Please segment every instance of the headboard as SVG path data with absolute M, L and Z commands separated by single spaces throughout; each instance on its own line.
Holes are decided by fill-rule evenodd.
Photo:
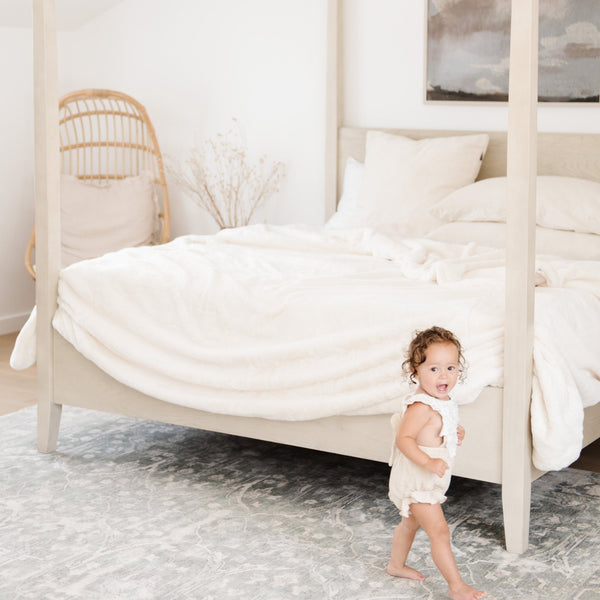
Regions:
M 584 178 L 600 182 L 600 134 L 548 133 L 538 133 L 538 174 L 543 175 L 559 175 Z M 338 163 L 337 184 L 338 200 L 341 195 L 344 170 L 347 159 L 350 156 L 362 162 L 365 158 L 366 128 L 340 127 L 338 131 Z M 479 179 L 506 175 L 506 132 L 488 132 L 490 142 L 478 178 Z M 482 133 L 475 131 L 377 129 L 385 132 L 419 139 L 433 137 L 442 137 Z

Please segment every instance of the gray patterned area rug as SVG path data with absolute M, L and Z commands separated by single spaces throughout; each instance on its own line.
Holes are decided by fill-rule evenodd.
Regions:
M 445 599 L 446 585 L 430 559 L 427 538 L 419 531 L 409 562 L 428 577 L 424 583 L 391 578 L 385 572 L 392 532 L 399 517 L 387 497 L 387 465 L 252 440 L 66 407 L 63 413 L 58 452 L 48 455 L 37 453 L 35 445 L 35 410 L 27 409 L 0 418 L 0 596 L 1 600 L 226 599 Z M 489 599 L 600 600 L 600 474 L 569 470 L 545 475 L 533 485 L 530 549 L 519 557 L 503 550 L 500 487 L 459 478 L 453 480 L 445 507 L 459 567 L 466 581 L 488 591 Z

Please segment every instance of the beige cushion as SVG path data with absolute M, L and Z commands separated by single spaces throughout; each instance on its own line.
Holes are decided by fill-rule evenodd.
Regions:
M 61 219 L 62 241 L 62 267 L 84 259 L 92 258 L 127 247 L 149 244 L 158 225 L 158 211 L 154 185 L 150 173 L 118 180 L 101 186 L 85 183 L 72 175 L 61 175 Z
M 474 181 L 478 173 L 490 138 L 485 134 L 432 138 L 417 140 L 406 137 L 370 130 L 367 135 L 364 179 L 358 202 L 354 206 L 340 205 L 338 212 L 344 212 L 337 219 L 342 227 L 371 227 L 389 234 L 419 237 L 426 234 L 443 222 L 430 211 L 432 206 L 451 192 Z

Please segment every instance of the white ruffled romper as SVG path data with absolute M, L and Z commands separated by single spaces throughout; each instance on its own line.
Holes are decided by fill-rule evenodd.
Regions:
M 402 517 L 410 516 L 410 504 L 417 503 L 442 504 L 446 499 L 445 493 L 450 484 L 451 472 L 458 443 L 457 429 L 458 423 L 458 408 L 455 402 L 451 400 L 440 400 L 425 394 L 416 394 L 408 397 L 404 402 L 401 413 L 395 413 L 391 420 L 393 432 L 392 450 L 389 463 L 392 468 L 389 483 L 389 497 L 398 508 Z M 443 439 L 443 444 L 438 447 L 418 447 L 432 458 L 442 458 L 450 467 L 442 478 L 409 460 L 398 448 L 395 442 L 402 418 L 408 405 L 416 402 L 420 402 L 428 405 L 439 413 L 442 418 L 442 427 L 439 434 Z

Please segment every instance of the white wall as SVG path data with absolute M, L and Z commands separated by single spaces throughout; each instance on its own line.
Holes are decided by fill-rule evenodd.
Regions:
M 326 2 L 319 0 L 126 0 L 79 30 L 62 36 L 60 47 L 60 87 L 64 92 L 87 87 L 111 88 L 127 92 L 144 103 L 154 124 L 163 154 L 180 160 L 188 149 L 219 132 L 228 131 L 235 116 L 242 125 L 250 152 L 286 163 L 286 174 L 277 196 L 270 198 L 260 218 L 275 223 L 298 222 L 317 225 L 323 220 L 324 154 L 325 26 Z M 173 234 L 213 232 L 217 227 L 175 185 L 171 185 Z
M 0 72 L 2 76 L 0 100 L 0 179 L 2 186 L 0 197 L 0 334 L 18 329 L 33 306 L 35 293 L 34 283 L 24 268 L 24 254 L 33 223 L 33 113 L 32 80 L 33 59 L 32 32 L 28 29 L 0 27 Z
M 444 129 L 503 130 L 507 128 L 508 106 L 489 103 L 424 103 L 425 74 L 426 0 L 403 2 L 396 0 L 344 0 L 345 56 L 344 74 L 345 84 L 345 123 L 365 127 L 383 127 Z M 540 131 L 600 132 L 600 105 L 583 105 L 563 104 L 559 105 L 540 105 L 538 111 L 538 127 Z
M 59 93 L 90 87 L 113 88 L 129 93 L 145 104 L 153 121 L 164 154 L 180 159 L 187 149 L 218 132 L 227 130 L 234 115 L 243 124 L 251 151 L 286 162 L 287 174 L 278 196 L 272 199 L 259 218 L 274 223 L 304 223 L 317 226 L 323 221 L 324 181 L 325 0 L 125 0 L 77 30 L 59 32 Z M 367 127 L 409 127 L 505 130 L 508 110 L 502 105 L 425 104 L 423 100 L 425 53 L 425 1 L 373 0 L 345 0 L 345 123 Z M 0 95 L 0 129 L 2 133 L 0 171 L 3 180 L 0 267 L 0 334 L 18 328 L 34 302 L 33 285 L 21 264 L 33 217 L 32 80 L 31 30 L 0 28 L 0 48 L 4 93 Z M 539 128 L 544 131 L 600 132 L 600 106 L 546 105 L 539 108 Z M 173 234 L 215 231 L 215 227 L 194 203 L 172 185 Z

